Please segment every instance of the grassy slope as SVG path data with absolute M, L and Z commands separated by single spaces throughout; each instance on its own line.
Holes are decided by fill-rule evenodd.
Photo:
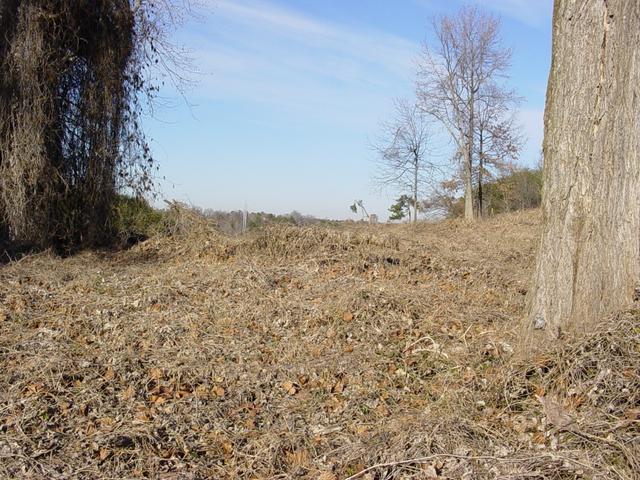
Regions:
M 596 344 L 602 360 L 585 359 L 592 371 L 567 367 L 563 354 L 578 359 L 583 343 L 536 359 L 531 366 L 512 359 L 537 237 L 538 212 L 502 216 L 473 226 L 456 221 L 430 225 L 340 229 L 276 227 L 233 240 L 203 230 L 185 237 L 153 239 L 118 254 L 86 253 L 62 260 L 43 253 L 0 268 L 0 477 L 51 478 L 345 478 L 375 463 L 429 456 L 423 463 L 376 469 L 361 478 L 426 478 L 435 473 L 455 479 L 469 472 L 483 478 L 539 472 L 538 478 L 579 478 L 597 473 L 631 479 L 638 428 L 633 416 L 638 403 L 637 351 L 632 346 L 640 330 L 631 316 L 622 323 L 634 358 L 618 357 L 621 371 L 611 392 L 626 388 L 631 392 L 599 417 L 592 414 L 606 408 L 570 382 L 596 386 L 611 345 Z M 544 437 L 546 416 L 533 394 L 560 393 L 573 416 L 603 420 L 588 430 L 599 437 L 618 419 L 633 419 L 594 453 L 596 442 L 568 433 Z

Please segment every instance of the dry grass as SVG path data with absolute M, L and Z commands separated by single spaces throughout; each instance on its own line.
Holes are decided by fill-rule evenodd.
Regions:
M 172 237 L 154 238 L 122 253 L 86 253 L 64 259 L 41 253 L 0 268 L 0 478 L 333 479 L 416 479 L 435 478 L 639 478 L 640 319 L 634 313 L 623 314 L 607 328 L 525 363 L 513 357 L 515 334 L 523 308 L 539 220 L 537 212 L 508 215 L 472 226 L 455 221 L 431 225 L 336 228 L 269 228 L 238 239 L 228 239 L 180 211 Z M 543 398 L 559 397 L 564 413 L 577 419 L 567 431 L 553 432 L 536 394 Z

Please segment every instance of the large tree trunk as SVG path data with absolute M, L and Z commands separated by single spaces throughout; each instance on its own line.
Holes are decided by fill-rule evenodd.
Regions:
M 474 119 L 475 103 L 474 95 L 472 93 L 468 106 L 469 115 L 468 122 L 468 129 L 464 155 L 464 170 L 465 192 L 465 219 L 470 221 L 474 219 L 473 196 L 473 187 L 472 183 L 473 171 L 473 159 L 475 123 Z
M 464 196 L 464 218 L 467 220 L 474 220 L 473 197 L 473 186 L 472 182 L 473 172 L 471 145 L 467 145 L 465 149 L 463 163 Z
M 417 223 L 418 207 L 418 199 L 419 177 L 419 160 L 417 157 L 415 160 L 414 167 L 413 190 L 413 223 Z
M 532 347 L 546 340 L 559 338 L 565 331 L 583 331 L 613 312 L 631 305 L 640 275 L 640 2 L 636 0 L 556 0 L 553 23 L 553 53 L 545 113 L 543 227 L 528 314 L 524 328 L 525 341 Z
M 474 220 L 473 197 L 472 175 L 471 162 L 469 159 L 465 159 L 464 172 L 465 189 L 464 202 L 464 216 L 466 220 Z
M 484 141 L 482 128 L 481 127 L 479 134 L 478 164 L 478 192 L 477 199 L 478 197 L 477 214 L 478 218 L 482 218 L 484 213 L 483 198 L 483 169 L 484 161 L 483 163 L 484 155 Z

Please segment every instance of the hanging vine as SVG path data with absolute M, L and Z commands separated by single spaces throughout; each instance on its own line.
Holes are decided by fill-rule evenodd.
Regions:
M 118 190 L 127 189 L 139 194 L 152 190 L 155 164 L 140 126 L 140 118 L 146 101 L 153 98 L 158 87 L 148 80 L 158 64 L 167 65 L 176 60 L 167 42 L 166 34 L 173 21 L 171 4 L 160 0 L 0 0 L 0 27 L 5 33 L 0 39 L 0 219 L 12 240 L 39 246 L 53 246 L 64 249 L 105 244 L 110 240 L 112 203 Z

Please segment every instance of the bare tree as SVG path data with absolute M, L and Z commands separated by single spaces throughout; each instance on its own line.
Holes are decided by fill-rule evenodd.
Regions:
M 434 180 L 438 167 L 429 157 L 430 142 L 432 137 L 429 121 L 421 109 L 405 100 L 395 100 L 396 116 L 392 122 L 383 123 L 381 139 L 374 147 L 378 154 L 378 161 L 377 170 L 374 176 L 374 181 L 378 187 L 383 188 L 389 187 L 397 189 L 402 193 L 410 192 L 413 213 L 412 220 L 416 223 L 419 207 L 419 197 Z
M 511 60 L 511 51 L 503 47 L 499 33 L 500 23 L 497 18 L 483 12 L 476 7 L 463 7 L 456 15 L 439 17 L 432 20 L 435 39 L 433 47 L 426 45 L 419 65 L 417 92 L 421 108 L 444 126 L 450 135 L 456 150 L 452 158 L 461 161 L 465 200 L 465 219 L 474 219 L 473 192 L 473 177 L 478 107 L 483 95 L 492 90 L 487 86 L 492 85 L 497 88 L 497 80 L 505 76 Z
M 499 87 L 494 82 L 484 88 L 478 100 L 476 119 L 476 139 L 475 143 L 477 164 L 475 171 L 477 202 L 477 214 L 480 218 L 484 213 L 484 207 L 483 188 L 486 181 L 494 181 L 498 175 L 512 171 L 523 144 L 523 137 L 521 133 L 521 126 L 517 123 L 514 111 L 520 100 L 512 90 Z
M 640 4 L 637 0 L 595 1 L 556 0 L 553 21 L 553 49 L 545 112 L 543 216 L 544 220 L 533 284 L 529 299 L 529 313 L 524 325 L 523 338 L 532 347 L 572 332 L 581 332 L 608 318 L 611 313 L 631 306 L 639 297 L 640 263 L 640 101 Z

